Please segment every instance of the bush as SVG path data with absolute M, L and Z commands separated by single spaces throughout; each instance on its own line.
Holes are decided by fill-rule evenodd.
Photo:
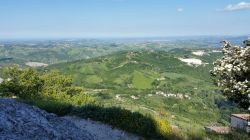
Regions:
M 57 72 L 52 72 L 40 73 L 35 70 L 30 68 L 28 69 L 21 69 L 17 67 L 8 67 L 4 70 L 5 72 L 5 79 L 0 86 L 0 92 L 2 92 L 4 96 L 10 96 L 14 95 L 27 102 L 37 106 L 49 112 L 55 113 L 59 115 L 64 115 L 71 112 L 72 106 L 80 106 L 94 102 L 93 98 L 85 94 L 84 93 L 82 87 L 76 87 L 72 85 L 72 79 L 63 75 L 62 75 Z
M 82 94 L 78 94 L 73 96 L 62 94 L 63 95 L 52 96 L 54 95 L 46 96 L 42 96 L 30 99 L 28 99 L 22 100 L 28 103 L 36 106 L 50 113 L 54 113 L 60 116 L 66 115 L 71 113 L 74 107 L 81 106 L 88 104 L 94 103 L 94 99 L 88 96 Z
M 128 110 L 115 107 L 108 108 L 100 107 L 102 106 L 90 105 L 86 105 L 88 106 L 79 107 L 75 109 L 72 113 L 72 114 L 85 118 L 89 118 L 96 121 L 100 121 L 111 125 L 115 127 L 147 138 L 166 139 L 167 139 L 171 132 L 171 128 L 168 122 L 163 120 L 159 118 L 155 119 L 150 116 L 149 115 L 145 116 L 137 112 L 132 112 Z
M 233 101 L 243 108 L 246 109 L 250 107 L 250 101 L 249 103 L 250 97 L 250 82 L 248 81 L 250 78 L 250 48 L 249 44 L 246 43 L 246 47 L 242 47 L 238 46 L 232 47 L 229 42 L 225 41 L 224 42 L 223 52 L 224 56 L 220 59 L 216 60 L 214 63 L 214 68 L 211 72 L 212 76 L 216 77 L 214 78 L 215 81 L 219 87 L 221 87 L 224 94 L 227 98 Z
M 71 104 L 64 102 L 52 99 L 51 100 L 47 99 L 42 99 L 38 100 L 25 100 L 25 102 L 36 106 L 50 113 L 52 113 L 56 114 L 60 116 L 64 116 L 65 115 L 70 114 L 73 108 L 73 106 Z
M 155 119 L 148 115 L 145 116 L 137 112 L 132 112 L 128 110 L 115 107 L 106 108 L 92 104 L 94 103 L 94 99 L 84 94 L 83 89 L 79 87 L 72 86 L 72 79 L 69 78 L 56 72 L 43 73 L 39 73 L 32 69 L 20 69 L 16 67 L 11 68 L 7 68 L 6 75 L 10 80 L 4 80 L 3 84 L 1 84 L 1 91 L 5 94 L 14 95 L 18 96 L 22 100 L 26 102 L 34 105 L 51 113 L 54 113 L 61 116 L 71 114 L 76 115 L 80 117 L 86 118 L 90 118 L 94 120 L 103 122 L 126 131 L 148 138 L 163 139 L 167 139 L 171 132 L 171 128 L 168 122 L 159 118 Z
M 1 84 L 1 88 L 0 88 L 2 93 L 8 95 L 8 94 L 13 95 L 15 95 L 22 98 L 31 98 L 37 95 L 41 90 L 43 83 L 42 79 L 40 79 L 39 74 L 35 71 L 32 69 L 26 69 L 22 70 L 17 67 L 9 67 L 4 69 L 4 76 L 7 78 Z
M 157 131 L 159 132 L 156 132 L 160 134 L 164 137 L 168 137 L 172 130 L 169 124 L 170 123 L 168 123 L 164 120 L 159 118 L 155 118 L 156 125 L 157 127 Z

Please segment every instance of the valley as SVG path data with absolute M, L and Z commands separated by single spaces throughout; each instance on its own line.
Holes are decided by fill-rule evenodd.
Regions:
M 55 139 L 90 140 L 250 140 L 250 34 L 249 30 L 250 18 L 250 0 L 243 1 L 213 0 L 200 1 L 194 0 L 182 1 L 172 0 L 23 0 L 0 0 L 0 139 L 33 140 Z
M 216 60 L 221 54 L 210 51 L 209 55 L 205 56 L 196 56 L 185 49 L 182 50 L 186 52 L 185 55 L 172 52 L 152 51 L 130 51 L 120 52 L 109 55 L 86 60 L 81 60 L 65 63 L 56 64 L 45 68 L 47 70 L 56 70 L 72 77 L 75 84 L 84 87 L 90 95 L 95 97 L 99 103 L 108 107 L 113 106 L 117 106 L 134 111 L 160 116 L 166 118 L 175 126 L 186 131 L 201 131 L 205 125 L 216 124 L 222 123 L 223 125 L 227 124 L 228 118 L 223 116 L 227 116 L 231 109 L 225 106 L 220 106 L 226 109 L 223 111 L 219 110 L 218 103 L 223 102 L 224 99 L 221 94 L 217 91 L 218 89 L 214 86 L 210 77 L 209 71 L 212 67 L 212 62 Z M 187 57 L 199 59 L 207 63 L 207 65 L 193 65 L 180 61 L 177 57 Z M 192 129 L 194 126 L 197 130 Z
M 69 76 L 73 81 L 73 85 L 84 89 L 84 93 L 95 99 L 96 103 L 106 108 L 115 107 L 120 107 L 135 112 L 139 112 L 145 115 L 150 115 L 159 117 L 167 120 L 176 131 L 180 131 L 185 138 L 194 135 L 202 137 L 207 135 L 204 130 L 205 126 L 217 125 L 224 126 L 228 125 L 230 116 L 232 112 L 236 113 L 242 111 L 233 104 L 225 99 L 222 95 L 219 88 L 215 86 L 209 72 L 213 67 L 213 62 L 222 56 L 220 48 L 216 47 L 205 47 L 196 43 L 191 44 L 188 40 L 179 46 L 172 46 L 178 41 L 166 42 L 158 42 L 148 43 L 144 46 L 145 42 L 122 42 L 121 44 L 93 42 L 90 41 L 89 47 L 85 46 L 73 46 L 79 42 L 74 42 L 70 45 L 66 44 L 62 45 L 60 44 L 56 47 L 31 46 L 25 47 L 13 47 L 14 50 L 20 49 L 19 53 L 15 53 L 9 48 L 3 47 L 1 53 L 1 59 L 0 63 L 2 68 L 13 65 L 18 65 L 23 68 L 30 67 L 36 68 L 40 73 L 57 71 L 66 76 Z M 91 46 L 96 43 L 97 48 Z

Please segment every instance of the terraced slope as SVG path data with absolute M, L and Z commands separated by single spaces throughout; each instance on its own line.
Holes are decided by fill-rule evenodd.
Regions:
M 96 58 L 52 65 L 46 68 L 48 70 L 57 70 L 67 75 L 71 75 L 76 85 L 83 86 L 89 94 L 96 98 L 97 101 L 105 106 L 120 106 L 131 110 L 149 114 L 157 115 L 167 119 L 175 126 L 186 131 L 193 131 L 201 132 L 205 125 L 216 124 L 226 125 L 228 117 L 233 108 L 228 104 L 213 84 L 208 71 L 212 68 L 212 62 L 222 54 L 218 53 L 214 53 L 210 50 L 205 50 L 206 54 L 199 56 L 193 54 L 192 52 L 198 50 L 184 49 L 178 50 L 180 51 L 173 50 L 169 52 L 157 51 L 125 51 L 116 53 L 109 55 Z M 185 62 L 183 62 L 178 58 L 189 59 L 198 59 L 202 61 L 202 65 L 189 65 Z
M 121 52 L 106 56 L 85 60 L 81 60 L 67 63 L 63 63 L 51 66 L 47 69 L 55 69 L 72 76 L 76 85 L 83 85 L 88 88 L 108 88 L 115 89 L 119 88 L 142 89 L 150 89 L 155 88 L 156 85 L 161 86 L 168 84 L 174 84 L 177 89 L 181 87 L 184 88 L 192 87 L 193 88 L 202 84 L 211 83 L 208 70 L 211 69 L 211 65 L 192 66 L 188 66 L 185 62 L 180 61 L 178 58 L 185 57 L 174 53 L 147 51 L 141 52 Z M 207 56 L 195 58 L 202 60 L 205 63 L 211 64 L 214 59 L 207 59 Z M 194 55 L 189 57 L 195 57 Z

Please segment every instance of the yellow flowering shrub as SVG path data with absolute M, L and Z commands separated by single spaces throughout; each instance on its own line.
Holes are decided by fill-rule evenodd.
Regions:
M 167 137 L 171 134 L 172 130 L 172 129 L 169 123 L 166 121 L 157 117 L 156 119 L 155 117 L 156 125 L 158 127 L 156 127 L 158 131 L 158 133 L 162 135 L 163 137 Z

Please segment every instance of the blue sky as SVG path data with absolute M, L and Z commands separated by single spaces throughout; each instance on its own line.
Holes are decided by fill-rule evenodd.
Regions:
M 0 0 L 0 38 L 51 38 L 92 37 L 143 37 L 166 36 L 182 36 L 205 35 L 248 35 L 250 32 L 250 0 L 168 0 Z

